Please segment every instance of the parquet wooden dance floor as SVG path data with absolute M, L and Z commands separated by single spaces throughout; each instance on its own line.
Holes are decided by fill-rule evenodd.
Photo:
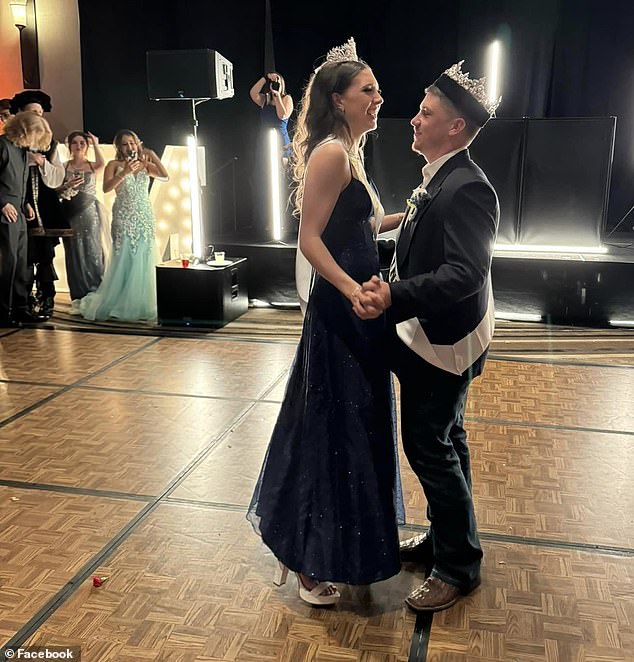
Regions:
M 634 660 L 634 332 L 551 328 L 544 325 L 500 324 L 484 376 L 472 386 L 466 418 L 472 455 L 475 504 L 485 553 L 482 587 L 447 611 L 417 618 L 402 600 L 423 579 L 418 569 L 406 564 L 396 578 L 368 587 L 342 587 L 342 600 L 334 609 L 313 609 L 300 601 L 293 581 L 278 589 L 271 581 L 276 563 L 244 517 L 282 397 L 300 326 L 296 311 L 250 311 L 243 318 L 214 333 L 156 330 L 149 326 L 85 325 L 62 314 L 44 328 L 0 332 L 0 645 L 81 645 L 83 662 L 305 661 L 592 662 Z M 408 521 L 401 536 L 425 530 L 425 499 L 404 457 L 400 458 Z M 109 577 L 100 589 L 92 586 L 94 576 Z

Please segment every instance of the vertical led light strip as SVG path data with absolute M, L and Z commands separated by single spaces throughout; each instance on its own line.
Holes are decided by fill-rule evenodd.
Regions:
M 198 151 L 196 138 L 190 134 L 187 139 L 187 149 L 189 165 L 189 173 L 191 208 L 192 234 L 192 253 L 197 257 L 203 257 L 203 233 L 201 207 L 200 182 L 198 168 Z
M 488 46 L 487 61 L 487 93 L 489 101 L 493 102 L 497 101 L 500 95 L 499 90 L 500 53 L 501 54 L 500 42 L 496 39 Z
M 269 133 L 270 178 L 271 188 L 271 206 L 273 235 L 273 239 L 277 241 L 281 241 L 281 214 L 280 191 L 280 158 L 278 142 L 278 134 L 276 129 L 271 129 Z

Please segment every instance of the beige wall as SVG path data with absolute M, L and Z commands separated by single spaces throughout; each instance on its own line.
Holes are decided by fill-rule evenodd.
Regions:
M 22 78 L 19 48 L 19 33 L 13 22 L 8 1 L 0 0 L 0 98 L 10 98 L 18 91 L 22 90 Z
M 53 104 L 53 111 L 46 116 L 50 123 L 55 137 L 61 140 L 72 130 L 87 128 L 83 124 L 78 0 L 35 0 L 38 28 L 38 45 L 41 89 L 50 94 Z M 0 98 L 10 98 L 23 89 L 18 29 L 13 24 L 8 0 L 0 0 Z M 55 265 L 59 275 L 58 290 L 67 291 L 63 249 L 60 245 L 56 251 Z
M 78 0 L 36 0 L 41 88 L 51 96 L 53 101 L 53 110 L 48 117 L 55 137 L 62 140 L 71 130 L 84 129 L 83 124 Z
M 47 117 L 51 124 L 55 137 L 62 139 L 70 130 L 83 128 L 78 0 L 35 0 L 38 28 L 38 44 L 41 88 L 52 96 L 54 110 Z M 13 23 L 8 1 L 0 0 L 0 97 L 10 97 L 23 89 L 20 58 L 19 33 Z

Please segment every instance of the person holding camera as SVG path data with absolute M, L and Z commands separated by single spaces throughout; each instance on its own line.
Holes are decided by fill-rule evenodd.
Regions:
M 280 157 L 279 166 L 279 175 L 284 187 L 289 186 L 289 163 L 291 155 L 291 141 L 288 130 L 288 121 L 294 109 L 292 96 L 287 93 L 284 79 L 278 72 L 270 72 L 258 79 L 250 90 L 250 98 L 260 109 L 260 130 L 255 145 L 251 183 L 253 188 L 253 217 L 256 223 L 268 237 L 272 234 L 275 222 L 270 211 L 271 180 L 270 165 L 271 161 L 270 148 L 271 132 L 277 136 Z M 289 224 L 294 230 L 296 237 L 297 223 L 293 221 Z M 286 221 L 291 219 L 281 221 L 286 228 Z
M 74 131 L 67 136 L 67 143 L 71 157 L 65 164 L 65 181 L 58 190 L 62 212 L 74 232 L 73 236 L 63 237 L 67 279 L 72 300 L 81 299 L 89 293 L 98 289 L 103 277 L 106 254 L 109 248 L 107 214 L 96 196 L 96 173 L 104 168 L 105 162 L 99 146 L 99 139 L 90 132 Z M 95 161 L 88 160 L 88 149 L 91 144 L 94 150 Z
M 118 132 L 113 140 L 116 150 L 115 159 L 107 164 L 104 173 L 103 188 L 104 194 L 115 190 L 116 196 L 112 211 L 112 226 L 113 256 L 110 264 L 97 291 L 89 293 L 74 306 L 83 317 L 92 320 L 105 320 L 111 318 L 129 321 L 154 320 L 157 314 L 155 268 L 158 258 L 155 242 L 155 220 L 149 197 L 149 187 L 150 177 L 167 181 L 170 177 L 156 153 L 145 147 L 133 131 L 126 129 Z
M 276 129 L 281 137 L 284 162 L 285 166 L 289 157 L 291 141 L 288 132 L 287 125 L 294 108 L 292 96 L 286 93 L 284 78 L 278 72 L 270 72 L 255 82 L 250 91 L 250 96 L 253 102 L 261 108 L 261 121 L 263 129 Z

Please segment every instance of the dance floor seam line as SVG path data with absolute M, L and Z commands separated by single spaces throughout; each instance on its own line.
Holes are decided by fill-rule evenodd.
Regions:
M 280 404 L 280 400 L 271 400 L 266 398 L 266 395 L 276 388 L 287 372 L 286 370 L 285 373 L 275 380 L 272 386 L 268 387 L 261 396 L 255 397 L 226 396 L 185 393 L 171 392 L 166 392 L 138 389 L 128 389 L 100 386 L 84 385 L 77 387 L 80 390 L 86 390 L 110 393 L 122 393 L 134 395 L 159 396 L 163 397 L 194 398 L 208 400 L 212 400 L 249 403 Z
M 136 348 L 112 361 L 106 365 L 93 371 L 70 384 L 65 385 L 55 392 L 39 400 L 5 419 L 0 421 L 0 429 L 21 418 L 27 415 L 51 401 L 67 393 L 73 389 L 82 386 L 83 383 L 105 372 L 157 343 L 161 339 L 155 338 L 138 348 Z
M 479 536 L 483 539 L 498 542 L 507 542 L 522 545 L 530 545 L 546 547 L 572 549 L 621 556 L 634 556 L 634 548 L 616 546 L 594 543 L 587 543 L 575 541 L 567 541 L 559 539 L 549 539 L 479 531 Z M 164 504 L 181 505 L 216 510 L 239 512 L 247 512 L 247 506 L 239 504 L 191 499 L 180 497 L 168 497 L 164 499 Z M 399 527 L 403 530 L 419 533 L 428 531 L 428 526 L 416 524 L 406 524 Z
M 601 434 L 617 435 L 634 436 L 634 431 L 622 430 L 613 430 L 580 426 L 563 425 L 535 422 L 513 421 L 502 419 L 474 416 L 465 416 L 464 420 L 468 422 L 474 422 L 490 424 L 502 426 L 547 429 L 578 432 L 587 432 Z
M 630 370 L 634 370 L 634 365 L 619 365 L 579 361 L 561 360 L 549 360 L 526 357 L 506 356 L 498 354 L 489 354 L 486 360 L 492 360 L 510 362 L 540 364 L 561 366 L 580 367 L 605 368 L 613 369 Z M 518 353 L 529 353 L 530 351 L 541 352 L 541 350 L 522 350 Z M 508 350 L 510 353 L 518 350 Z
M 163 490 L 162 495 L 147 495 L 51 484 L 33 483 L 12 480 L 0 479 L 0 486 L 29 490 L 47 491 L 77 495 L 147 502 L 160 500 L 163 505 L 178 505 L 206 509 L 246 513 L 247 507 L 243 504 L 200 500 L 169 496 L 170 489 L 169 485 Z M 515 544 L 570 549 L 622 556 L 634 556 L 634 548 L 556 539 L 548 539 L 480 531 L 479 534 L 482 539 L 498 542 L 507 542 Z M 225 436 L 228 431 L 223 431 L 202 451 L 205 457 L 211 453 Z M 399 528 L 417 533 L 427 531 L 428 526 L 417 524 L 405 524 Z M 181 483 L 187 476 L 182 476 L 184 471 L 191 473 L 189 464 L 171 483 L 180 479 Z M 197 467 L 198 463 L 191 470 Z
M 134 395 L 142 395 L 168 397 L 189 398 L 241 402 L 247 403 L 262 401 L 262 397 L 249 398 L 245 397 L 235 396 L 208 395 L 204 394 L 185 393 L 137 389 L 133 389 L 87 385 L 82 385 L 77 389 L 111 393 L 122 393 Z M 268 387 L 265 392 L 270 390 Z
M 182 497 L 168 497 L 164 500 L 164 504 L 189 506 L 201 506 L 206 509 L 236 512 L 245 512 L 246 514 L 247 509 L 244 505 L 221 502 L 199 501 Z
M 7 337 L 15 334 L 22 330 L 21 328 L 17 328 L 15 329 L 10 329 L 0 334 L 0 338 L 5 338 Z
M 172 492 L 178 488 L 181 484 L 208 456 L 249 414 L 257 403 L 254 402 L 239 413 L 225 429 L 210 440 L 208 444 L 198 452 L 191 462 L 180 471 L 157 496 L 138 513 L 90 559 L 83 566 L 53 597 L 48 600 L 20 630 L 3 646 L 3 650 L 19 647 L 71 596 L 84 581 L 94 573 L 97 569 L 132 533 L 153 511 L 157 509 Z
M 192 398 L 208 400 L 231 401 L 247 403 L 280 404 L 279 400 L 268 399 L 266 396 L 278 387 L 281 381 L 289 374 L 286 368 L 263 392 L 260 396 L 253 398 L 234 396 L 227 396 L 134 389 L 118 388 L 75 383 L 63 386 L 58 385 L 21 381 L 0 380 L 0 383 L 14 383 L 37 386 L 50 387 L 59 387 L 60 390 L 40 400 L 10 417 L 0 421 L 0 428 L 27 414 L 53 399 L 73 389 L 110 393 L 122 393 L 136 395 L 183 398 Z M 563 425 L 533 421 L 515 421 L 490 417 L 471 416 L 467 415 L 464 421 L 511 427 L 519 427 L 545 429 L 615 435 L 634 436 L 634 430 L 616 430 L 583 426 Z M 82 379 L 91 379 L 91 375 Z
M 95 333 L 115 335 L 128 335 L 145 337 L 154 336 L 160 338 L 169 338 L 220 341 L 230 341 L 252 343 L 296 345 L 299 339 L 299 334 L 293 338 L 255 338 L 248 335 L 236 336 L 223 333 L 221 329 L 211 330 L 207 332 L 196 332 L 173 329 L 159 330 L 155 329 L 139 330 L 132 330 L 126 327 L 116 328 L 97 328 L 93 326 L 83 329 L 74 327 L 68 328 L 51 326 L 47 325 L 44 330 L 61 331 L 83 333 Z M 492 353 L 489 358 L 497 360 L 545 364 L 550 365 L 564 365 L 584 367 L 634 369 L 634 366 L 586 362 L 578 362 L 555 358 L 549 359 L 521 358 Z M 515 352 L 523 354 L 541 353 L 545 351 L 539 348 L 518 350 L 498 348 L 494 352 Z M 504 341 L 505 336 L 494 338 L 494 343 Z M 513 341 L 513 336 L 508 336 L 509 342 Z M 619 340 L 629 341 L 627 336 Z M 548 340 L 549 336 L 544 336 L 543 340 Z M 596 339 L 604 341 L 605 337 Z M 580 335 L 581 339 L 587 339 Z M 555 340 L 567 340 L 555 338 Z
M 278 376 L 267 390 L 265 390 L 260 399 L 261 401 L 272 402 L 266 399 L 269 394 L 278 387 L 281 382 L 285 379 L 287 379 L 290 371 L 289 369 L 284 369 L 280 375 Z
M 52 388 L 63 388 L 67 386 L 67 384 L 51 382 L 40 382 L 29 380 L 8 379 L 4 378 L 0 378 L 0 383 L 19 385 L 38 386 Z
M 418 613 L 416 619 L 409 652 L 408 662 L 425 662 L 427 658 L 427 653 L 433 620 L 433 613 Z
M 285 344 L 296 345 L 299 338 L 286 339 L 256 338 L 245 336 L 236 336 L 218 333 L 218 330 L 211 330 L 207 333 L 176 330 L 173 331 L 169 330 L 164 331 L 155 329 L 142 330 L 133 330 L 126 328 L 100 328 L 92 326 L 85 329 L 58 327 L 48 325 L 40 328 L 41 330 L 76 333 L 93 333 L 109 335 L 122 335 L 140 337 L 154 337 L 158 339 L 169 338 L 199 340 L 222 341 L 269 344 Z
M 195 459 L 181 471 L 163 491 L 162 495 L 148 495 L 51 484 L 35 483 L 4 479 L 0 479 L 0 486 L 29 490 L 47 491 L 77 495 L 146 502 L 161 500 L 163 505 L 180 505 L 198 508 L 246 513 L 247 507 L 243 504 L 172 497 L 170 487 L 176 481 L 181 481 L 174 485 L 174 489 L 210 454 L 230 431 L 230 427 L 223 431 L 201 451 L 204 457 Z M 480 531 L 479 534 L 482 539 L 500 542 L 507 542 L 516 544 L 571 549 L 623 556 L 634 556 L 634 548 L 556 539 L 548 539 Z M 401 529 L 418 533 L 426 531 L 428 526 L 416 524 L 404 524 Z M 243 419 L 247 411 L 238 416 L 238 421 Z
M 132 532 L 158 505 L 160 499 L 156 499 L 149 503 L 90 559 L 84 565 L 60 590 L 39 609 L 36 613 L 4 646 L 4 650 L 21 646 L 46 621 L 103 562 L 129 537 Z
M 53 325 L 39 326 L 39 329 L 49 331 L 60 331 L 74 333 L 96 333 L 114 335 L 126 335 L 144 337 L 153 337 L 157 340 L 164 338 L 219 341 L 224 342 L 240 342 L 262 344 L 273 344 L 296 345 L 300 338 L 286 339 L 258 338 L 220 334 L 217 329 L 206 333 L 193 333 L 186 331 L 168 331 L 162 332 L 155 329 L 149 329 L 144 333 L 126 328 L 96 328 L 92 326 L 86 329 L 57 327 Z M 507 356 L 496 353 L 490 353 L 488 359 L 510 362 L 542 364 L 546 365 L 619 369 L 632 370 L 634 366 L 599 363 L 553 359 Z M 520 354 L 541 353 L 543 349 L 528 349 L 518 350 L 497 348 L 494 352 L 516 352 Z M 5 337 L 21 330 L 17 329 L 0 337 Z M 27 327 L 31 329 L 36 327 Z
M 592 552 L 609 555 L 628 557 L 634 557 L 634 548 L 624 547 L 594 543 L 587 543 L 575 541 L 569 541 L 557 539 L 549 539 L 490 532 L 484 532 L 479 529 L 478 534 L 481 539 L 496 542 L 502 542 L 520 545 L 559 549 L 566 549 L 579 551 Z M 429 526 L 418 524 L 405 524 L 399 528 L 416 533 L 423 533 L 428 531 Z

